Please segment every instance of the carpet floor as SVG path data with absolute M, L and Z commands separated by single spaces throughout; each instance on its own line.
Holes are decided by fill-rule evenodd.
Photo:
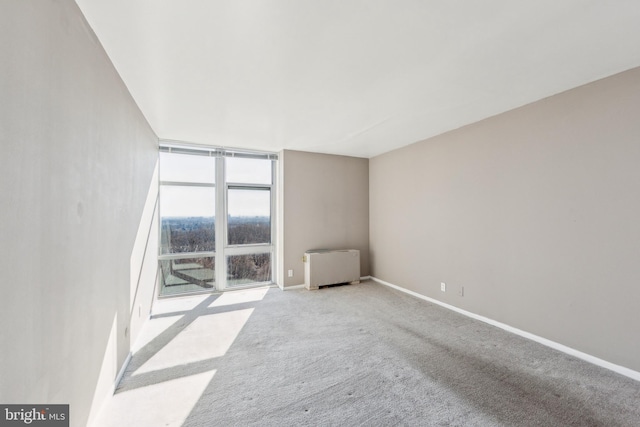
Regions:
M 136 350 L 111 404 L 101 413 L 101 425 L 270 426 L 640 426 L 640 383 L 628 378 L 457 313 L 370 281 L 358 285 L 336 286 L 313 291 L 266 288 L 205 296 L 186 308 L 171 309 L 152 317 L 142 343 Z

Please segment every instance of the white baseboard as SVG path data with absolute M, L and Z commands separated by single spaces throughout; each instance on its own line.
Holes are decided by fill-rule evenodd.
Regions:
M 87 426 L 94 427 L 101 424 L 96 424 L 101 417 L 108 406 L 109 400 L 112 399 L 116 391 L 130 361 L 133 353 L 129 352 L 113 383 L 110 383 L 107 390 L 105 390 L 105 394 L 92 404 L 90 411 L 89 418 L 87 422 Z
M 390 283 L 371 276 L 370 279 L 381 284 L 406 293 L 413 296 L 438 305 L 469 317 L 486 323 L 531 340 L 596 365 L 615 372 L 640 382 L 640 372 L 615 364 L 561 344 L 533 334 L 508 325 L 486 317 L 470 312 L 440 301 Z
M 299 284 L 301 285 L 287 286 L 280 289 L 284 290 L 291 290 L 304 288 L 307 286 L 304 284 Z M 373 279 L 372 278 L 371 276 L 363 276 L 359 278 L 362 281 Z
M 114 394 L 119 385 L 119 384 L 123 377 L 127 367 L 131 360 L 132 356 L 132 352 L 129 352 L 117 376 L 114 382 L 113 389 L 113 393 L 111 394 Z

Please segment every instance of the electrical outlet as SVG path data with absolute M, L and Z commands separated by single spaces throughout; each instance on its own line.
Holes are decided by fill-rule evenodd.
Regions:
M 460 297 L 464 296 L 464 288 L 465 287 L 461 286 L 458 293 Z
M 446 284 L 443 282 L 441 282 L 440 288 L 442 292 L 446 292 Z
M 294 270 L 290 269 L 288 271 L 288 277 L 293 277 L 293 271 Z

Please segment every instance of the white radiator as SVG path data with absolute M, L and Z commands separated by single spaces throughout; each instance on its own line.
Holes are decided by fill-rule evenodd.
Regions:
M 310 290 L 318 289 L 319 286 L 342 283 L 359 283 L 360 279 L 360 255 L 359 250 L 310 250 L 305 253 L 305 287 Z

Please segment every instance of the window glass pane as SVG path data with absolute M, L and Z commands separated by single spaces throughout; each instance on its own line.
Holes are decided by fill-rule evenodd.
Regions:
M 206 156 L 196 155 L 190 155 L 160 152 L 160 181 L 186 182 L 193 183 L 215 183 L 215 158 Z
M 269 189 L 260 190 L 252 189 L 229 189 L 228 194 L 228 245 L 238 245 L 262 243 L 271 243 L 271 220 L 270 215 L 271 193 Z
M 170 295 L 190 292 L 209 291 L 213 290 L 215 281 L 215 261 L 213 257 L 201 257 L 197 258 L 190 258 L 170 260 L 159 260 L 161 273 L 161 286 L 160 295 Z
M 232 183 L 270 184 L 272 183 L 272 176 L 271 172 L 272 168 L 272 160 L 239 158 L 226 158 L 226 178 L 227 182 Z
M 227 282 L 227 286 L 231 287 L 244 285 L 257 282 L 266 282 L 271 281 L 271 253 L 262 253 L 260 254 L 240 255 L 227 257 L 228 277 Z
M 215 251 L 215 187 L 209 187 L 169 186 L 161 185 L 160 190 L 161 241 L 161 254 L 211 251 Z

